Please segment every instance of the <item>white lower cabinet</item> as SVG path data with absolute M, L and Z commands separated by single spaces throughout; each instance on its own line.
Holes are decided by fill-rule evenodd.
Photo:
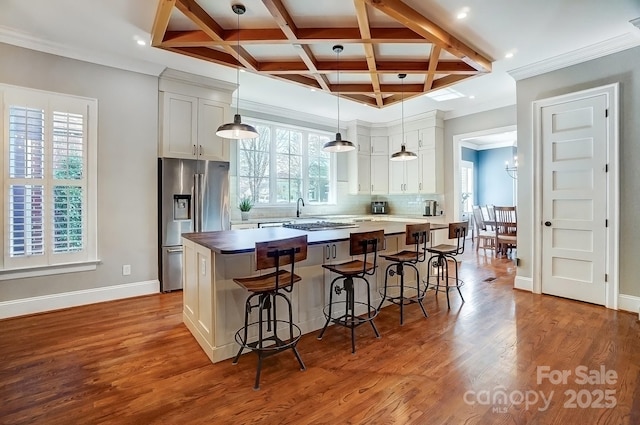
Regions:
M 206 343 L 211 345 L 214 343 L 215 333 L 213 315 L 214 308 L 213 303 L 211 280 L 212 280 L 212 267 L 211 250 L 189 241 L 184 241 L 183 248 L 183 314 L 197 331 L 199 335 Z

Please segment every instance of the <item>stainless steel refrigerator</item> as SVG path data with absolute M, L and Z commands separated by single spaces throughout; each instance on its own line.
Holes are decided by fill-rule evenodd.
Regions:
M 202 160 L 159 158 L 158 162 L 159 240 L 159 273 L 162 292 L 182 289 L 182 252 L 181 233 L 226 230 L 230 229 L 229 182 L 229 163 Z

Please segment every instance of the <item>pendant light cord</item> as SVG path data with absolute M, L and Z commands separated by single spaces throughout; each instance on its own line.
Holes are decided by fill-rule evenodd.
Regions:
M 404 78 L 401 78 L 401 114 L 402 122 L 401 120 L 402 130 L 402 145 L 405 145 L 405 141 L 404 120 Z
M 340 56 L 341 48 L 338 48 L 336 54 L 337 52 L 337 104 L 338 122 L 337 129 L 337 133 L 340 133 L 340 79 Z
M 240 62 L 240 13 L 235 12 L 237 13 L 237 51 L 236 49 L 237 58 L 236 58 L 238 63 L 236 69 L 237 91 L 236 114 L 239 114 L 240 84 L 239 85 Z

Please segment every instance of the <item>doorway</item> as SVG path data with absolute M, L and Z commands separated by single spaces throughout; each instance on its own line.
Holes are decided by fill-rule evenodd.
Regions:
M 505 170 L 506 166 L 505 161 L 509 161 L 509 167 L 514 168 L 517 149 L 517 127 L 513 125 L 457 135 L 453 135 L 453 165 L 454 169 L 453 182 L 453 212 L 455 220 L 464 220 L 464 192 L 462 172 L 463 172 L 463 161 L 474 162 L 474 187 L 472 204 L 517 205 L 517 174 L 510 174 Z
M 534 145 L 536 149 L 534 223 L 539 223 L 538 232 L 534 231 L 534 291 L 597 304 L 616 309 L 618 293 L 618 260 L 617 256 L 618 236 L 618 159 L 617 110 L 618 88 L 617 84 L 534 102 Z

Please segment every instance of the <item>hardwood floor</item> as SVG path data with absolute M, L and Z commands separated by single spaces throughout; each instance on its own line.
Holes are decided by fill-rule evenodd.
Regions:
M 315 332 L 304 336 L 297 347 L 308 369 L 302 372 L 290 351 L 265 359 L 260 391 L 252 390 L 257 356 L 246 353 L 234 367 L 229 360 L 212 365 L 181 321 L 181 292 L 149 296 L 0 321 L 0 424 L 237 424 L 260 423 L 323 424 L 640 424 L 640 328 L 636 315 L 558 298 L 512 290 L 515 269 L 511 260 L 486 257 L 469 246 L 462 263 L 464 305 L 455 291 L 451 293 L 452 310 L 448 311 L 445 295 L 430 292 L 424 303 L 430 317 L 425 319 L 416 304 L 405 308 L 405 324 L 400 328 L 398 306 L 384 308 L 375 320 L 382 337 L 376 340 L 369 326 L 357 328 L 357 353 L 351 355 L 349 329 L 330 329 L 319 342 Z M 579 367 L 608 373 L 609 382 L 598 381 L 580 385 L 583 372 Z M 537 376 L 547 367 L 551 379 L 566 369 L 570 374 L 564 383 Z M 615 408 L 590 407 L 596 403 L 609 404 L 615 401 Z

